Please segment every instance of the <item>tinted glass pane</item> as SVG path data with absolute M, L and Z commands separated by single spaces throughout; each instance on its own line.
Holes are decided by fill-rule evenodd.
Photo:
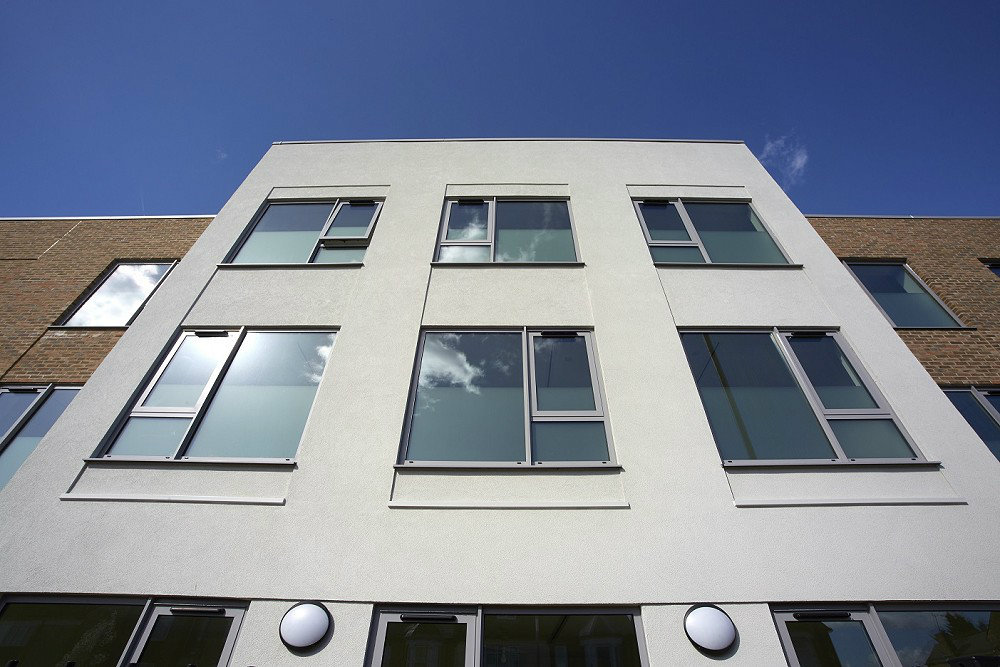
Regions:
M 630 615 L 510 615 L 486 614 L 483 620 L 483 667 L 504 667 L 510 665 L 520 665 L 526 667 L 640 667 L 640 658 L 634 622 Z
M 658 241 L 682 241 L 691 240 L 677 208 L 673 204 L 665 202 L 641 202 L 639 206 L 651 240 Z
M 381 667 L 466 667 L 466 646 L 467 626 L 463 623 L 413 623 L 391 622 L 387 624 Z
M 533 461 L 607 461 L 609 456 L 604 422 L 533 422 L 532 427 L 532 443 Z
M 592 411 L 596 409 L 586 339 L 581 336 L 565 337 L 533 336 L 535 384 L 537 408 L 542 411 Z
M 694 246 L 650 246 L 650 251 L 654 262 L 698 263 L 705 263 L 705 260 L 699 248 Z
M 897 327 L 948 327 L 959 325 L 947 312 L 910 274 L 902 264 L 849 264 L 850 268 Z
M 1000 413 L 1000 394 L 988 394 L 983 398 L 996 410 Z
M 456 202 L 451 204 L 446 235 L 446 240 L 487 240 L 488 228 L 488 202 L 474 203 Z
M 312 263 L 362 263 L 367 247 L 348 247 L 326 248 L 320 247 Z
M 49 395 L 41 406 L 21 428 L 11 442 L 0 453 L 0 488 L 2 488 L 16 471 L 61 414 L 72 399 L 76 396 L 78 389 L 55 389 Z
M 892 420 L 887 419 L 852 420 L 848 419 L 830 419 L 829 423 L 846 455 L 851 458 L 910 458 L 915 455 Z
M 357 203 L 345 202 L 337 212 L 331 225 L 324 235 L 331 237 L 365 237 L 369 226 L 377 209 L 377 204 L 373 202 L 365 203 Z
M 104 282 L 66 322 L 66 326 L 126 326 L 145 299 L 149 296 L 170 267 L 170 264 L 122 264 L 117 266 Z
M 334 340 L 334 334 L 327 332 L 248 332 L 215 394 L 185 455 L 191 457 L 293 458 L 296 451 Z
M 438 261 L 443 262 L 490 262 L 490 246 L 466 246 L 441 246 Z
M 0 617 L 0 665 L 16 664 L 20 667 L 40 665 L 61 667 L 73 661 L 79 667 L 115 667 L 142 612 L 142 605 L 12 603 L 5 606 Z
M 518 333 L 438 333 L 425 333 L 406 456 L 407 460 L 525 461 L 525 408 L 524 401 L 522 335 Z
M 576 260 L 567 202 L 499 201 L 496 205 L 496 262 L 568 261 Z
M 716 441 L 723 459 L 808 459 L 835 458 L 834 453 L 814 413 L 770 335 L 765 333 L 684 333 L 682 342 Z
M 1000 277 L 1000 264 L 996 264 L 998 265 L 990 265 L 989 268 L 993 273 L 999 277 Z
M 766 263 L 787 264 L 786 260 L 749 205 L 744 203 L 704 203 L 683 203 L 704 245 L 709 258 L 715 263 Z
M 888 611 L 878 610 L 878 615 L 884 626 L 894 650 L 904 666 L 917 665 L 932 667 L 973 666 L 998 664 L 994 661 L 973 661 L 973 657 L 1000 657 L 1000 610 L 900 611 Z
M 947 391 L 947 396 L 984 442 L 997 459 L 1000 460 L 1000 426 L 979 402 L 971 391 Z
M 878 408 L 877 404 L 867 390 L 851 364 L 832 336 L 791 336 L 789 341 L 795 355 L 818 394 L 824 406 L 829 409 L 850 408 Z
M 307 262 L 318 238 L 333 208 L 332 203 L 300 204 L 271 204 L 270 205 L 234 259 L 233 263 L 303 263 Z
M 237 337 L 233 334 L 225 336 L 214 336 L 208 337 L 186 336 L 142 404 L 147 407 L 191 407 L 195 406 L 211 376 L 226 357 Z
M 232 617 L 215 616 L 211 617 L 201 616 L 159 615 L 156 620 L 140 655 L 138 667 L 176 667 L 180 666 L 213 667 L 218 665 L 233 621 Z
M 788 623 L 787 627 L 796 655 L 802 667 L 877 667 L 882 665 L 867 633 L 860 621 L 801 621 Z
M 0 392 L 0 438 L 11 428 L 27 409 L 39 396 L 41 392 L 26 392 L 22 393 Z
M 190 418 L 131 417 L 117 438 L 109 453 L 114 455 L 129 456 L 172 456 L 176 451 L 191 420 Z

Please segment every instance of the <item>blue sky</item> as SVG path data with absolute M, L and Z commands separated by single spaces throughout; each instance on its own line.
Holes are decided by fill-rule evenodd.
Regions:
M 1000 2 L 592 2 L 304 2 L 8 2 L 0 2 L 0 216 L 216 213 L 273 140 L 345 138 L 563 136 L 744 139 L 805 213 L 1000 215 Z

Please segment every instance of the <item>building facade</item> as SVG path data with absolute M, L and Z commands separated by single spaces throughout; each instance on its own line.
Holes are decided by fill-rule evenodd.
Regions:
M 872 246 L 832 219 L 806 220 L 742 143 L 586 140 L 466 140 L 284 143 L 273 146 L 137 314 L 83 388 L 1 491 L 0 662 L 44 657 L 59 664 L 402 665 L 691 665 L 984 664 L 1000 650 L 998 461 L 938 385 L 996 385 L 996 367 L 976 353 L 977 370 L 951 376 L 919 334 L 894 329 L 908 314 L 936 318 L 934 335 L 969 335 L 996 355 L 993 315 L 974 317 L 919 267 L 916 250 Z M 902 259 L 944 300 L 884 297 L 909 276 Z M 50 321 L 64 327 L 83 307 L 76 295 Z M 882 260 L 858 269 L 840 260 Z

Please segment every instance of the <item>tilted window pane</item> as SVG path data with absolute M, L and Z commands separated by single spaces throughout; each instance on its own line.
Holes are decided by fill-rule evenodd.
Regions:
M 483 618 L 483 660 L 485 665 L 583 666 L 641 667 L 640 656 L 633 617 L 626 615 L 526 615 L 486 614 Z
M 506 262 L 576 261 L 567 201 L 497 201 L 496 206 L 496 217 L 495 226 L 496 262 Z
M 986 401 L 995 409 L 1000 413 L 1000 394 L 987 394 L 985 397 Z
M 142 605 L 29 603 L 14 603 L 6 604 L 0 616 L 0 665 L 17 664 L 24 667 L 35 665 L 63 665 L 74 663 L 80 667 L 114 667 L 119 661 L 143 609 Z
M 0 437 L 7 433 L 28 408 L 39 396 L 41 392 L 0 392 Z
M 607 440 L 604 421 L 569 422 L 565 421 L 539 421 L 531 424 L 533 461 L 609 461 Z
M 197 403 L 212 375 L 227 356 L 236 338 L 233 333 L 226 336 L 186 336 L 142 404 L 146 407 L 194 407 Z
M 425 334 L 406 454 L 407 460 L 474 461 L 525 461 L 525 408 L 524 401 L 522 335 L 518 333 L 444 333 L 430 332 Z
M 7 446 L 0 453 L 0 490 L 5 485 L 55 422 L 76 395 L 79 389 L 54 389 L 41 406 L 20 429 Z
M 1000 277 L 1000 264 L 996 264 L 998 265 L 990 265 L 989 268 L 993 273 L 999 277 Z
M 442 262 L 457 263 L 463 263 L 468 262 L 473 263 L 490 262 L 490 246 L 466 245 L 459 245 L 457 246 L 441 246 L 438 261 Z
M 451 204 L 446 233 L 446 240 L 468 241 L 477 240 L 488 240 L 488 212 L 489 204 L 485 202 L 455 202 Z
M 466 648 L 467 626 L 463 623 L 391 622 L 387 624 L 380 667 L 466 667 Z
M 682 342 L 717 444 L 723 459 L 730 460 L 751 459 L 814 459 L 835 458 L 834 452 L 813 411 L 770 335 L 765 333 L 683 333 Z
M 594 411 L 596 407 L 586 340 L 584 336 L 537 336 L 533 339 L 536 400 L 538 411 Z
M 119 264 L 100 286 L 70 318 L 65 322 L 65 326 L 125 326 L 168 271 L 170 264 Z
M 650 246 L 650 251 L 654 262 L 695 263 L 705 263 L 705 260 L 700 249 L 695 246 Z
M 289 204 L 270 204 L 233 260 L 234 263 L 306 263 L 333 208 L 333 203 Z
M 914 454 L 892 419 L 832 419 L 828 421 L 845 454 L 850 458 L 912 458 Z
M 119 456 L 145 456 L 170 457 L 175 453 L 191 421 L 190 417 L 130 417 L 108 453 Z
M 951 667 L 955 665 L 992 664 L 973 660 L 971 656 L 1000 658 L 1000 609 L 992 610 L 892 611 L 878 610 L 878 615 L 888 635 L 893 648 L 903 665 L 919 665 L 929 667 Z
M 344 202 L 337 212 L 330 227 L 324 234 L 329 237 L 367 237 L 367 231 L 378 206 L 375 202 L 356 203 Z
M 954 327 L 960 325 L 923 287 L 906 269 L 903 264 L 881 264 L 853 263 L 849 267 L 897 327 Z
M 296 451 L 334 340 L 334 334 L 329 332 L 252 332 L 247 333 L 209 406 L 185 454 L 190 457 L 292 458 Z
M 316 255 L 313 260 L 313 263 L 362 263 L 367 249 L 367 247 L 349 247 L 319 248 Z
M 639 206 L 651 240 L 656 241 L 686 241 L 691 240 L 683 221 L 677 209 L 673 204 L 666 202 L 641 202 Z
M 829 409 L 863 409 L 878 408 L 877 404 L 834 338 L 830 336 L 791 336 L 788 340 L 798 360 L 825 407 Z
M 786 623 L 796 657 L 802 667 L 876 667 L 882 664 L 861 621 L 798 621 Z
M 688 213 L 711 261 L 715 263 L 765 263 L 786 264 L 787 261 L 750 206 L 745 203 L 732 203 L 684 202 L 684 208 Z
M 162 615 L 157 617 L 137 663 L 141 667 L 174 667 L 180 665 L 210 666 L 218 665 L 233 621 L 233 617 L 223 616 L 208 617 L 204 616 Z
M 966 420 L 984 442 L 996 458 L 1000 461 L 1000 426 L 979 402 L 971 391 L 965 390 L 961 391 L 950 391 L 944 392 Z

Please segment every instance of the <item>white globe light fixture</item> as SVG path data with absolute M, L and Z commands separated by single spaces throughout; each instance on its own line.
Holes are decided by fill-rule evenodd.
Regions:
M 328 611 L 323 605 L 313 602 L 302 602 L 293 606 L 284 614 L 279 627 L 279 635 L 285 645 L 294 649 L 303 649 L 313 646 L 322 640 L 328 633 L 332 620 Z
M 712 605 L 697 605 L 688 610 L 684 618 L 684 629 L 690 641 L 697 647 L 709 653 L 720 653 L 730 648 L 736 639 L 736 628 L 729 616 L 721 609 Z

